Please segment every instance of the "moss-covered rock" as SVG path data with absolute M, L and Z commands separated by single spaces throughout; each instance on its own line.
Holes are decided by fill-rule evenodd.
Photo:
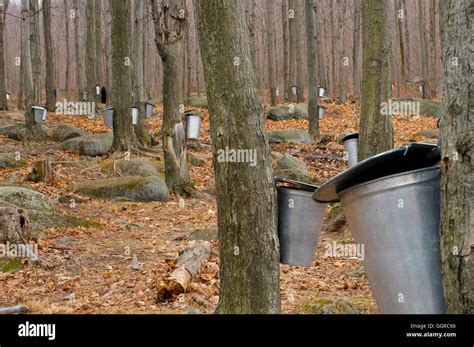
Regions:
M 283 105 L 277 106 L 272 108 L 268 111 L 267 118 L 273 120 L 277 121 L 281 120 L 298 119 L 308 119 L 308 105 L 305 103 L 296 103 L 298 104 Z
M 325 231 L 330 232 L 339 232 L 344 230 L 344 229 L 347 225 L 347 221 L 345 216 L 341 205 L 339 204 L 334 204 L 330 209 L 328 214 L 327 221 L 325 228 Z
M 272 143 L 279 143 L 300 144 L 314 144 L 314 140 L 306 131 L 299 129 L 286 129 L 284 130 L 277 130 L 268 132 L 269 142 Z
M 125 176 L 139 176 L 144 177 L 157 176 L 161 176 L 163 171 L 163 167 L 162 162 L 156 160 L 152 160 L 141 158 L 128 160 L 123 159 L 115 161 L 111 160 L 103 162 L 103 172 L 111 174 L 114 173 L 114 164 L 115 166 L 115 170 Z
M 53 206 L 50 203 L 46 196 L 34 190 L 29 189 L 21 187 L 11 187 L 8 186 L 4 187 L 0 187 L 0 201 L 23 209 L 40 211 L 49 212 L 54 210 Z
M 307 303 L 301 306 L 298 311 L 302 313 L 313 314 L 359 314 L 363 312 L 358 308 L 358 305 L 353 298 L 345 297 L 336 297 L 334 298 L 318 298 L 314 299 Z
M 104 155 L 105 153 L 109 152 L 112 146 L 113 140 L 113 133 L 104 133 L 102 134 L 98 134 L 73 138 L 64 142 L 63 147 L 64 150 L 80 154 L 80 155 L 92 157 Z
M 58 142 L 62 142 L 75 138 L 83 136 L 87 136 L 91 134 L 80 128 L 67 124 L 62 124 L 56 128 L 52 134 L 52 140 Z
M 17 168 L 22 167 L 26 165 L 26 161 L 22 160 L 18 160 L 16 159 L 16 155 L 12 153 L 0 153 L 0 169 L 13 168 Z
M 131 176 L 133 177 L 121 177 L 85 182 L 69 188 L 79 195 L 85 195 L 94 198 L 108 200 L 126 199 L 145 202 L 160 201 L 168 201 L 170 197 L 170 193 L 166 184 L 162 178 L 157 176 L 147 177 Z

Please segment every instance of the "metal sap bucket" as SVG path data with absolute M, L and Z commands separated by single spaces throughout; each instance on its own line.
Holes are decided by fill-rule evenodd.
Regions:
M 318 106 L 318 115 L 320 120 L 323 119 L 324 115 L 325 115 L 326 108 L 322 106 Z
M 39 124 L 46 120 L 47 118 L 47 109 L 43 107 L 37 106 L 32 106 L 32 111 L 34 115 L 35 122 Z
M 97 84 L 95 87 L 96 95 L 99 96 L 101 95 L 101 86 Z
M 190 111 L 192 112 L 188 112 L 185 114 L 186 120 L 186 137 L 187 139 L 198 140 L 200 136 L 200 132 L 202 123 L 202 118 L 201 114 L 195 111 Z
M 309 267 L 313 264 L 323 221 L 324 213 L 326 204 L 319 203 L 313 200 L 312 196 L 317 187 L 279 178 L 276 179 L 280 182 L 295 183 L 291 187 L 277 186 L 278 206 L 278 231 L 280 246 L 280 262 L 284 264 Z
M 112 107 L 110 108 L 108 108 L 103 111 L 103 121 L 105 126 L 110 128 L 113 127 L 114 112 L 114 108 Z
M 132 106 L 132 123 L 133 125 L 137 125 L 138 123 L 139 111 L 138 107 L 134 106 Z
M 342 144 L 343 142 L 345 152 L 347 156 L 348 164 L 349 168 L 353 167 L 354 166 L 358 163 L 358 151 L 359 135 L 358 133 L 354 133 L 346 136 L 342 139 Z
M 318 93 L 319 97 L 325 97 L 326 89 L 323 87 L 319 85 L 318 86 Z
M 153 109 L 155 105 L 154 105 L 150 103 L 145 103 L 145 114 L 147 119 L 152 117 L 153 115 Z
M 11 94 L 10 93 L 6 93 L 6 95 L 5 96 L 7 101 L 10 100 Z
M 384 314 L 445 314 L 445 305 L 442 287 L 439 230 L 440 206 L 440 167 L 430 167 L 381 178 L 360 184 L 340 192 L 342 206 L 355 239 L 357 243 L 365 245 L 365 256 L 364 265 L 380 311 Z

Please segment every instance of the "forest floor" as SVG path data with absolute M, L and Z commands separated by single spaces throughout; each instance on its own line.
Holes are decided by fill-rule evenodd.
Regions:
M 50 184 L 29 182 L 22 184 L 46 194 L 58 210 L 71 215 L 85 217 L 103 224 L 104 228 L 59 228 L 46 230 L 39 242 L 39 255 L 45 262 L 40 265 L 23 264 L 21 269 L 13 273 L 0 273 L 0 307 L 24 303 L 33 314 L 66 313 L 84 314 L 95 313 L 162 313 L 166 314 L 195 312 L 212 313 L 218 302 L 219 275 L 218 242 L 213 240 L 213 254 L 193 283 L 189 291 L 173 301 L 156 303 L 159 281 L 170 272 L 169 259 L 176 259 L 179 252 L 187 248 L 189 235 L 195 230 L 217 228 L 216 200 L 213 195 L 205 194 L 186 199 L 184 209 L 176 196 L 166 203 L 142 203 L 126 201 L 101 201 L 87 198 L 73 208 L 58 202 L 66 188 L 87 180 L 111 177 L 114 173 L 104 173 L 100 164 L 106 157 L 91 159 L 63 151 L 60 144 L 49 141 L 37 144 L 27 144 L 0 137 L 0 150 L 6 146 L 14 146 L 28 162 L 27 166 L 17 169 L 0 170 L 0 181 L 11 181 L 12 177 L 26 177 L 33 161 L 42 159 L 46 155 L 59 164 L 54 165 L 55 181 Z M 281 265 L 281 287 L 282 309 L 284 313 L 311 313 L 322 302 L 333 302 L 337 312 L 339 305 L 349 306 L 340 308 L 340 312 L 377 313 L 377 308 L 361 262 L 357 259 L 324 257 L 324 246 L 335 241 L 343 243 L 353 242 L 348 228 L 341 232 L 333 233 L 323 232 L 314 264 L 309 268 Z M 337 141 L 337 135 L 358 129 L 358 111 L 356 105 L 328 104 L 327 116 L 321 121 L 321 132 L 330 136 L 324 145 L 303 145 L 271 144 L 272 151 L 287 153 L 305 161 L 313 175 L 324 182 L 347 167 L 344 161 L 330 159 L 315 159 L 307 153 L 331 154 L 343 157 L 343 148 Z M 394 121 L 395 139 L 396 145 L 428 140 L 418 133 L 426 129 L 436 129 L 436 119 L 431 117 L 395 116 Z M 45 125 L 52 130 L 62 123 L 72 124 L 94 133 L 109 131 L 100 120 L 51 115 Z M 214 186 L 212 160 L 208 160 L 202 167 L 190 166 L 191 174 L 199 191 Z M 289 120 L 285 121 L 267 121 L 267 128 L 271 130 L 293 128 L 307 129 L 307 120 Z M 209 123 L 206 110 L 202 110 L 204 117 L 201 142 L 210 144 Z M 157 131 L 161 126 L 161 110 L 157 108 L 159 115 L 149 121 L 152 130 Z M 132 269 L 132 254 L 136 255 L 142 267 L 138 270 Z M 21 113 L 7 111 L 3 116 L 21 118 Z M 211 156 L 210 146 L 198 154 Z M 70 240 L 66 246 L 60 240 Z

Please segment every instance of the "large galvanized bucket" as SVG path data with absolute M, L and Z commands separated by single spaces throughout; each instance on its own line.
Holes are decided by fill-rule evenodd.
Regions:
M 445 312 L 445 305 L 442 287 L 439 230 L 440 202 L 440 167 L 430 167 L 377 179 L 352 187 L 340 192 L 342 206 L 356 242 L 365 245 L 365 268 L 381 314 L 441 314 Z
M 34 115 L 35 122 L 39 124 L 46 120 L 47 118 L 47 109 L 43 107 L 37 106 L 32 106 L 32 111 Z
M 134 106 L 132 106 L 132 123 L 133 125 L 137 125 L 138 123 L 139 111 L 138 107 Z
M 112 107 L 110 108 L 108 108 L 103 111 L 103 121 L 105 126 L 108 127 L 113 127 L 114 112 L 114 108 Z
M 317 187 L 311 186 L 293 186 L 289 187 L 277 186 L 278 204 L 278 232 L 280 244 L 280 262 L 284 264 L 309 267 L 313 264 L 323 221 L 325 206 L 327 205 L 313 201 L 312 196 Z
M 200 136 L 200 132 L 202 123 L 202 118 L 200 114 L 196 112 L 189 112 L 185 114 L 186 120 L 186 138 L 189 139 L 194 140 L 198 140 Z
M 358 133 L 354 133 L 346 136 L 342 139 L 342 144 L 343 142 L 345 152 L 347 156 L 348 164 L 349 168 L 353 167 L 354 166 L 358 163 L 358 151 L 359 135 Z

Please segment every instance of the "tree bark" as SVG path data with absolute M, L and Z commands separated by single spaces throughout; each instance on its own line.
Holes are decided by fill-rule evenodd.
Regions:
M 95 13 L 95 0 L 86 0 L 86 40 L 85 44 L 86 58 L 86 79 L 87 83 L 86 87 L 88 94 L 88 101 L 95 101 L 95 88 L 98 81 L 96 73 L 97 72 L 96 63 L 97 56 L 96 53 Z M 125 26 L 126 22 L 123 22 Z
M 430 94 L 431 90 L 430 83 L 430 78 L 428 64 L 429 64 L 428 59 L 429 58 L 428 53 L 428 48 L 426 44 L 425 33 L 426 30 L 425 25 L 425 5 L 424 7 L 425 0 L 418 0 L 419 18 L 419 26 L 420 48 L 420 57 L 421 61 L 423 82 L 422 87 L 423 85 L 423 90 L 422 95 L 423 99 L 431 99 Z
M 86 91 L 86 79 L 84 54 L 83 50 L 84 44 L 83 34 L 81 29 L 83 20 L 82 15 L 82 10 L 80 6 L 83 3 L 78 0 L 75 0 L 74 5 L 74 11 L 75 33 L 76 41 L 75 39 L 76 57 L 76 87 L 78 98 L 78 100 L 82 100 L 82 92 Z
M 303 67 L 304 63 L 303 54 L 304 47 L 303 40 L 301 40 L 301 31 L 300 22 L 304 21 L 303 14 L 304 4 L 299 0 L 295 0 L 295 19 L 296 17 L 295 26 L 295 31 L 297 52 L 296 53 L 297 56 L 296 61 L 296 77 L 297 103 L 301 103 L 305 102 L 304 91 L 304 85 L 305 87 L 304 78 Z
M 339 103 L 344 104 L 346 103 L 346 97 L 345 74 L 345 69 L 344 60 L 346 56 L 346 48 L 344 42 L 344 20 L 346 12 L 346 8 L 345 4 L 340 3 L 338 23 L 338 32 L 337 32 L 339 47 L 339 84 L 338 82 L 339 90 L 339 97 L 338 99 Z
M 282 18 L 282 28 L 283 50 L 283 67 L 284 73 L 283 77 L 284 81 L 283 80 L 284 89 L 283 93 L 285 102 L 289 101 L 290 79 L 289 54 L 289 26 L 288 21 L 289 23 L 288 14 L 288 0 L 282 0 L 281 12 Z
M 403 37 L 403 31 L 402 22 L 407 19 L 402 17 L 401 18 L 400 13 L 403 13 L 402 4 L 401 0 L 396 0 L 396 9 L 395 13 L 397 20 L 397 30 L 399 45 L 399 50 L 400 72 L 399 76 L 405 85 L 406 79 L 406 73 L 405 58 L 406 54 L 405 51 L 405 47 Z
M 335 98 L 336 92 L 337 75 L 336 70 L 336 43 L 338 42 L 337 31 L 337 23 L 336 10 L 335 6 L 337 0 L 331 0 L 330 11 L 330 15 L 331 37 L 331 79 L 330 84 L 331 96 Z
M 5 1 L 0 7 L 0 111 L 8 110 L 8 102 L 6 98 L 7 87 L 6 86 L 6 79 L 5 58 L 5 43 L 4 36 L 5 18 L 5 14 L 8 8 L 9 1 Z
M 406 53 L 405 60 L 406 72 L 406 76 L 411 77 L 412 72 L 411 69 L 411 55 L 410 36 L 410 32 L 408 28 L 408 13 L 407 9 L 406 0 L 401 0 L 403 5 L 403 11 L 404 17 L 403 15 L 404 30 L 405 52 Z M 407 78 L 405 81 L 406 82 Z
M 112 33 L 111 39 L 112 45 L 112 104 L 115 110 L 113 126 L 114 132 L 114 136 L 112 150 L 119 152 L 130 152 L 134 143 L 135 137 L 133 130 L 131 115 L 132 98 L 131 97 L 131 74 L 129 61 L 130 55 L 131 31 L 131 4 L 130 0 L 110 0 L 111 5 Z
M 102 56 L 103 58 L 102 41 L 102 27 L 101 4 L 101 0 L 95 0 L 94 16 L 95 18 L 95 49 L 96 57 L 95 61 L 96 73 L 96 83 L 103 85 L 104 83 L 104 72 L 103 63 Z
M 32 117 L 30 108 L 33 104 L 33 96 L 32 73 L 31 59 L 30 40 L 30 28 L 29 7 L 28 0 L 22 0 L 21 5 L 22 5 L 21 18 L 22 41 L 21 52 L 21 72 L 20 72 L 22 80 L 22 106 L 26 110 L 27 122 L 28 125 L 34 125 L 34 116 Z
M 56 95 L 55 90 L 56 86 L 55 77 L 55 63 L 52 38 L 51 17 L 51 0 L 43 0 L 43 24 L 45 44 L 46 73 L 45 77 L 46 83 L 46 108 L 51 111 L 55 110 L 56 100 Z
M 313 5 L 313 0 L 305 0 L 305 13 L 306 31 L 307 53 L 308 79 L 308 109 L 309 131 L 310 135 L 315 139 L 319 139 L 320 134 L 318 105 L 319 99 L 317 76 L 317 66 L 314 37 L 314 28 Z
M 149 146 L 151 141 L 147 125 L 145 112 L 146 92 L 144 82 L 144 68 L 145 62 L 143 54 L 144 52 L 144 40 L 145 4 L 143 0 L 135 0 L 133 6 L 134 6 L 133 17 L 133 36 L 132 45 L 133 85 L 133 103 L 139 110 L 139 114 L 138 123 L 135 127 L 135 133 L 138 140 L 143 146 Z
M 323 27 L 324 23 L 322 22 L 321 17 L 322 7 L 320 2 L 316 2 L 314 9 L 315 13 L 315 17 L 317 25 L 316 27 L 318 32 L 316 35 L 316 43 L 318 58 L 318 72 L 319 70 L 318 78 L 319 84 L 323 87 L 327 89 L 328 83 L 327 83 L 325 63 L 325 49 L 324 44 L 322 39 L 323 31 Z
M 353 89 L 356 96 L 360 97 L 360 83 L 361 85 L 360 78 L 360 47 L 361 41 L 360 43 L 361 37 L 360 33 L 361 21 L 361 14 L 360 16 L 361 8 L 361 0 L 354 0 L 354 8 L 355 6 L 354 15 L 354 20 L 353 43 L 352 61 L 353 63 Z
M 70 36 L 69 13 L 69 0 L 64 0 L 65 21 L 66 43 L 66 76 L 65 97 L 69 99 L 69 95 L 71 86 L 71 65 L 70 42 Z
M 222 314 L 271 314 L 280 312 L 279 269 L 279 247 L 276 222 L 276 198 L 273 182 L 271 161 L 268 144 L 264 129 L 265 119 L 257 91 L 255 77 L 250 61 L 250 50 L 243 3 L 238 0 L 196 0 L 199 34 L 208 94 L 212 137 L 215 157 L 214 161 L 218 207 L 218 220 L 220 247 L 220 301 L 216 312 Z M 218 153 L 226 148 L 256 150 L 257 165 L 252 166 L 247 163 L 231 163 L 218 159 Z M 235 57 L 240 57 L 240 65 L 234 65 Z
M 297 43 L 297 34 L 296 27 L 298 23 L 296 16 L 296 0 L 289 0 L 289 48 L 289 89 L 287 92 L 289 96 L 289 101 L 296 101 L 296 95 L 294 92 L 293 88 L 296 88 L 296 76 L 297 52 L 298 48 Z
M 389 63 L 390 51 L 388 41 L 388 37 L 387 0 L 364 0 L 362 3 L 362 24 L 363 46 L 363 77 L 361 95 L 360 135 L 359 156 L 361 160 L 393 148 L 393 132 L 391 115 L 383 115 L 380 111 L 382 102 L 388 102 L 391 95 L 389 83 L 390 77 L 390 70 Z
M 41 70 L 40 47 L 40 36 L 39 19 L 38 0 L 29 0 L 30 10 L 31 29 L 30 36 L 30 43 L 32 66 L 33 88 L 33 102 L 37 105 L 41 105 Z
M 187 15 L 184 0 L 161 1 L 160 5 L 157 0 L 152 0 L 152 9 L 156 35 L 155 40 L 158 52 L 162 60 L 163 64 L 163 146 L 165 161 L 165 174 L 166 182 L 170 191 L 183 195 L 191 195 L 194 191 L 194 186 L 189 174 L 187 159 L 186 142 L 182 111 L 183 99 L 181 82 L 184 69 L 182 57 L 184 53 L 184 38 Z
M 266 31 L 267 46 L 268 68 L 268 86 L 270 91 L 271 103 L 272 106 L 275 106 L 277 102 L 276 90 L 277 86 L 276 84 L 275 47 L 275 40 L 274 17 L 274 0 L 266 0 Z
M 441 210 L 441 221 L 440 225 L 443 281 L 448 313 L 457 314 L 474 314 L 474 225 L 474 166 L 473 162 L 474 132 L 472 117 L 474 74 L 472 63 L 472 49 L 474 42 L 474 31 L 470 19 L 474 5 L 472 1 L 463 1 L 445 0 L 443 4 L 443 29 L 444 101 L 444 112 L 440 122 L 441 132 L 442 157 Z

